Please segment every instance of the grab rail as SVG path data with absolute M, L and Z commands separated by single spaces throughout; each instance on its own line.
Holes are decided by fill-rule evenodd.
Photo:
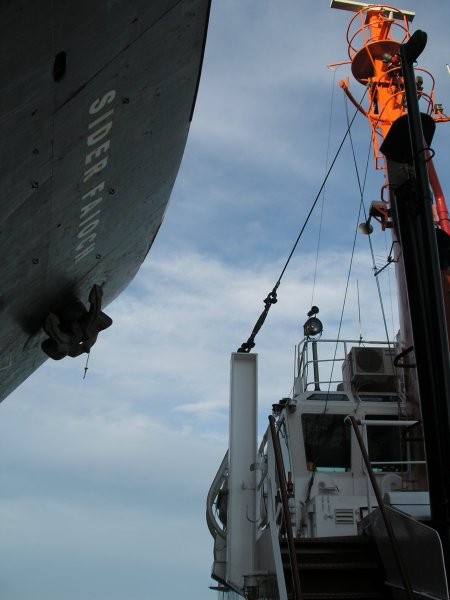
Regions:
M 320 366 L 324 373 L 320 373 L 322 381 L 320 383 L 327 384 L 327 388 L 330 389 L 332 384 L 337 384 L 342 382 L 342 378 L 340 374 L 338 379 L 334 379 L 333 374 L 336 366 L 344 364 L 348 358 L 351 347 L 361 347 L 361 341 L 353 339 L 327 339 L 323 338 L 315 341 L 319 353 L 321 357 L 315 357 L 310 355 L 309 348 L 312 341 L 305 337 L 298 345 L 296 349 L 296 371 L 295 376 L 301 388 L 299 391 L 305 391 L 316 384 L 315 379 L 320 377 L 313 377 L 310 379 L 309 367 L 313 367 L 317 372 Z M 364 347 L 369 348 L 376 347 L 394 351 L 396 347 L 394 343 L 384 340 L 364 340 Z
M 378 419 L 376 420 L 358 420 L 358 425 L 363 426 L 363 440 L 365 447 L 368 447 L 367 427 L 378 426 L 405 427 L 405 428 L 414 426 L 418 424 L 418 420 L 406 420 L 404 421 L 400 420 Z M 398 465 L 402 466 L 413 465 L 426 464 L 426 460 L 397 460 L 395 461 L 369 461 L 372 467 L 379 465 Z M 368 479 L 367 484 L 367 490 L 368 506 L 369 514 L 372 510 L 370 492 L 370 483 Z
M 275 457 L 276 469 L 279 480 L 281 497 L 286 529 L 286 533 L 288 542 L 289 554 L 292 577 L 294 592 L 294 600 L 302 600 L 298 565 L 292 528 L 291 518 L 288 504 L 287 487 L 286 479 L 283 464 L 280 443 L 277 435 L 274 416 L 270 415 L 269 420 L 271 434 Z
M 386 511 L 383 499 L 374 474 L 366 448 L 358 426 L 359 422 L 354 416 L 349 415 L 345 418 L 345 422 L 350 421 L 356 436 L 367 471 L 378 505 L 381 514 L 384 522 L 391 546 L 403 583 L 405 591 L 409 600 L 413 600 L 413 593 L 411 585 L 399 548 L 392 526 Z
M 227 476 L 228 468 L 228 450 L 227 450 L 220 466 L 209 490 L 206 503 L 206 519 L 208 528 L 214 540 L 217 535 L 226 540 L 226 533 L 218 523 L 213 511 L 214 502 Z

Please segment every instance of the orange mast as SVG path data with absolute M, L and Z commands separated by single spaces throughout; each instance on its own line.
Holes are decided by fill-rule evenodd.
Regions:
M 448 462 L 450 451 L 450 226 L 444 197 L 432 161 L 431 143 L 436 123 L 450 120 L 444 113 L 442 106 L 434 103 L 434 79 L 427 71 L 414 67 L 426 44 L 426 32 L 416 31 L 410 38 L 409 23 L 415 14 L 382 4 L 371 5 L 351 0 L 333 0 L 331 6 L 356 12 L 349 25 L 347 37 L 352 73 L 359 82 L 367 87 L 368 109 L 359 105 L 348 90 L 348 82 L 340 82 L 343 89 L 370 121 L 376 168 L 383 169 L 390 198 L 372 204 L 369 215 L 380 221 L 383 228 L 391 226 L 396 244 L 396 268 L 398 287 L 401 329 L 400 343 L 405 349 L 396 357 L 397 367 L 404 369 L 407 410 L 421 420 L 423 426 L 432 522 L 442 541 L 447 572 L 450 572 L 450 473 Z M 409 363 L 397 362 L 409 354 Z M 366 233 L 371 231 L 366 222 Z
M 360 105 L 349 91 L 348 79 L 339 83 L 349 98 L 370 121 L 375 167 L 386 172 L 386 161 L 379 149 L 394 122 L 407 113 L 403 80 L 400 63 L 399 53 L 400 45 L 410 39 L 409 24 L 414 19 L 414 12 L 399 9 L 383 4 L 370 5 L 365 3 L 348 0 L 332 0 L 331 7 L 356 12 L 347 29 L 348 54 L 350 59 L 352 74 L 358 82 L 367 87 L 367 109 Z M 441 105 L 434 102 L 434 79 L 430 73 L 422 68 L 415 68 L 417 93 L 422 105 L 422 112 L 428 115 L 437 123 L 449 121 L 450 117 L 446 116 Z M 450 236 L 450 220 L 445 200 L 431 157 L 428 163 L 428 170 L 435 203 L 436 224 Z M 383 228 L 390 226 L 387 218 L 388 210 L 377 206 L 374 215 L 381 220 Z

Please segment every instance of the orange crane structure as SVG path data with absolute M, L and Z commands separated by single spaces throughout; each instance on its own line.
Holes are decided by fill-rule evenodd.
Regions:
M 450 120 L 445 114 L 443 106 L 435 101 L 433 76 L 426 70 L 417 66 L 417 58 L 425 48 L 427 36 L 422 30 L 410 35 L 409 27 L 415 13 L 383 4 L 370 4 L 348 0 L 332 0 L 331 7 L 356 12 L 347 29 L 348 53 L 354 78 L 367 89 L 367 107 L 362 106 L 350 91 L 348 79 L 339 83 L 350 100 L 370 123 L 375 167 L 384 171 L 385 179 L 380 200 L 371 204 L 368 220 L 363 228 L 365 233 L 371 233 L 370 219 L 375 218 L 383 229 L 392 229 L 400 312 L 400 343 L 403 350 L 394 362 L 395 366 L 404 369 L 407 399 L 416 407 L 417 417 L 423 424 L 432 521 L 442 540 L 447 571 L 450 572 L 450 447 L 450 219 L 445 199 L 432 159 L 434 154 L 431 144 L 436 125 Z
M 406 121 L 407 115 L 404 84 L 399 53 L 400 46 L 410 38 L 409 25 L 415 16 L 413 12 L 384 5 L 369 5 L 365 3 L 334 0 L 331 7 L 358 11 L 349 24 L 347 31 L 348 53 L 354 78 L 367 88 L 368 107 L 364 108 L 350 92 L 348 79 L 341 80 L 339 84 L 352 102 L 369 121 L 376 169 L 386 170 L 386 159 L 380 149 L 393 124 L 403 117 Z M 422 114 L 427 115 L 429 119 L 422 118 L 426 142 L 430 143 L 434 130 L 433 123 L 450 122 L 450 116 L 445 115 L 443 105 L 435 102 L 435 81 L 431 73 L 423 68 L 415 67 L 417 94 L 422 106 Z M 429 179 L 435 202 L 436 225 L 450 235 L 450 219 L 443 192 L 430 155 L 427 161 Z M 377 205 L 372 216 L 379 217 L 383 228 L 389 226 L 388 211 Z

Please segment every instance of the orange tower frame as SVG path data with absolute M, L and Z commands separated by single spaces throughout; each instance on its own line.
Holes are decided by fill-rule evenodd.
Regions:
M 409 23 L 414 17 L 413 13 L 382 4 L 368 4 L 351 0 L 333 0 L 331 6 L 356 12 L 347 30 L 348 52 L 354 77 L 367 88 L 368 108 L 363 108 L 349 92 L 347 81 L 341 82 L 342 88 L 370 122 L 376 167 L 383 169 L 390 198 L 372 205 L 369 215 L 380 221 L 383 227 L 391 227 L 396 245 L 396 261 L 401 331 L 400 343 L 405 348 L 393 361 L 405 374 L 405 392 L 409 411 L 422 422 L 424 437 L 432 525 L 438 532 L 443 546 L 446 569 L 450 574 L 450 484 L 448 459 L 450 451 L 450 224 L 446 204 L 432 160 L 431 142 L 436 123 L 450 120 L 434 99 L 434 79 L 427 71 L 415 67 L 417 59 L 425 48 L 427 37 L 425 32 L 418 30 L 410 38 Z M 415 363 L 399 363 L 407 354 Z
M 375 168 L 386 171 L 386 162 L 380 148 L 394 122 L 407 114 L 403 79 L 400 65 L 399 46 L 410 38 L 409 23 L 414 19 L 414 13 L 383 4 L 369 5 L 365 3 L 346 0 L 333 0 L 331 7 L 357 12 L 349 23 L 347 31 L 348 54 L 351 64 L 352 74 L 358 82 L 367 87 L 367 109 L 358 103 L 350 92 L 348 79 L 340 81 L 340 85 L 351 101 L 370 122 Z M 450 121 L 450 117 L 444 114 L 442 105 L 435 102 L 434 91 L 435 82 L 433 76 L 425 69 L 416 67 L 416 74 L 417 93 L 422 105 L 422 112 L 427 115 L 436 123 Z M 431 151 L 428 163 L 428 172 L 435 202 L 436 224 L 450 236 L 450 220 L 443 192 L 432 160 Z M 383 228 L 389 227 L 388 208 L 377 203 L 372 215 L 379 219 Z

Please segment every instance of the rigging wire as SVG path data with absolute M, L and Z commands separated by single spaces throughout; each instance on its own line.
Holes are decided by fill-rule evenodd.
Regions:
M 337 339 L 333 359 L 330 381 L 328 387 L 328 393 L 330 390 L 331 383 L 337 352 L 345 308 L 354 255 L 361 212 L 363 211 L 364 217 L 366 219 L 366 213 L 364 203 L 364 194 L 367 177 L 370 153 L 370 144 L 367 156 L 363 182 L 361 183 L 352 136 L 349 130 L 349 138 L 357 182 L 360 195 L 358 214 L 355 227 L 352 249 L 348 271 L 347 279 L 338 330 Z M 345 96 L 345 107 L 347 123 L 349 122 L 348 105 L 348 101 Z M 362 334 L 360 330 L 360 343 L 362 340 Z M 327 401 L 324 408 L 326 408 Z
M 324 407 L 321 414 L 325 415 L 327 411 L 330 391 L 331 391 L 331 383 L 333 379 L 333 375 L 341 332 L 345 308 L 349 285 L 355 249 L 357 237 L 359 219 L 362 211 L 362 204 L 360 203 L 356 222 L 350 262 L 348 270 L 343 302 L 341 311 L 333 357 L 331 363 L 331 372 L 326 393 L 326 397 Z M 322 442 L 325 438 L 326 431 L 323 431 L 321 435 L 317 437 L 314 446 L 314 456 L 317 458 L 313 461 L 317 464 L 321 450 Z
M 377 269 L 374 251 L 372 241 L 370 235 L 367 235 L 368 239 L 371 255 L 373 265 L 373 269 L 377 288 L 380 306 L 384 327 L 387 343 L 389 348 L 391 347 L 390 340 L 387 323 L 380 283 L 378 278 L 379 270 Z M 367 214 L 364 206 L 364 217 L 367 222 Z
M 359 329 L 359 342 L 361 345 L 363 337 L 362 335 L 361 314 L 360 296 L 359 291 L 359 282 L 358 280 L 356 281 L 357 293 L 358 315 Z
M 394 311 L 393 302 L 392 281 L 391 274 L 390 270 L 387 271 L 388 281 L 389 296 L 390 306 L 390 315 L 392 330 L 392 338 L 394 341 L 396 333 L 394 327 Z M 387 239 L 385 234 L 385 241 L 386 239 L 385 245 L 387 251 Z
M 353 158 L 360 196 L 360 213 L 362 207 L 365 221 L 367 221 L 367 212 L 364 203 L 364 191 L 366 182 L 370 152 L 370 142 L 369 145 L 369 152 L 368 150 L 363 186 L 361 183 L 357 164 L 355 151 L 351 134 L 349 131 L 349 139 L 351 146 Z M 388 345 L 390 348 L 389 336 L 386 317 L 382 295 L 378 277 L 375 277 L 384 327 Z M 370 235 L 367 235 L 372 259 L 374 273 L 377 273 L 376 261 L 372 241 Z M 346 118 L 348 123 L 349 119 L 348 110 L 348 103 L 346 99 Z
M 325 413 L 327 408 L 328 396 L 330 390 L 336 358 L 341 332 L 347 297 L 354 256 L 355 250 L 358 231 L 358 225 L 360 217 L 362 210 L 362 204 L 360 203 L 358 214 L 356 222 L 350 261 L 348 270 L 343 302 L 339 322 L 335 348 L 332 363 L 330 380 L 328 384 L 327 397 L 325 404 L 324 411 Z
M 369 243 L 372 259 L 374 272 L 382 315 L 385 332 L 388 348 L 391 348 L 391 345 L 389 335 L 383 300 L 381 290 L 380 281 L 379 283 L 378 275 L 381 271 L 376 268 L 375 256 L 374 254 L 372 241 L 370 235 L 368 235 Z M 361 195 L 360 207 L 359 214 L 361 211 L 361 206 L 363 208 L 365 221 L 367 221 L 367 214 L 363 200 L 363 196 L 367 174 L 370 150 L 370 146 L 366 164 L 366 169 L 363 188 L 361 186 L 360 181 L 351 133 L 349 131 L 349 138 L 351 145 L 358 183 Z M 398 398 L 397 405 L 398 414 L 400 418 L 401 409 L 400 398 Z M 348 116 L 347 103 L 346 107 L 347 123 L 348 121 Z M 399 441 L 401 433 L 399 428 L 398 432 L 399 434 Z M 334 363 L 333 362 L 332 371 L 333 373 Z M 328 403 L 328 396 L 327 401 Z
M 350 129 L 359 111 L 356 110 L 350 122 L 348 123 L 346 131 L 341 141 L 314 200 L 292 248 L 275 285 L 272 290 L 267 296 L 264 301 L 265 307 L 257 321 L 248 340 L 241 345 L 237 352 L 248 353 L 255 345 L 254 339 L 261 328 L 266 318 L 271 306 L 277 302 L 277 290 L 285 273 L 295 251 L 323 190 L 336 161 L 345 142 L 350 132 Z M 360 101 L 361 103 L 367 93 L 367 87 Z
M 321 239 L 324 206 L 325 200 L 325 187 L 322 193 L 322 200 L 320 210 L 319 228 L 318 235 L 316 253 L 314 272 L 312 290 L 311 301 L 310 305 L 314 306 L 314 298 L 316 281 L 317 275 L 319 254 Z M 328 166 L 331 136 L 331 129 L 333 113 L 335 90 L 336 87 L 335 82 L 337 69 L 333 69 L 332 89 L 331 93 L 330 110 L 329 116 L 328 131 L 325 166 L 325 174 Z
M 349 268 L 348 276 L 339 325 L 337 339 L 332 365 L 330 380 L 328 387 L 328 393 L 330 389 L 332 378 L 340 335 L 347 294 L 348 286 L 353 260 L 360 213 L 363 211 L 365 221 L 367 221 L 367 212 L 364 203 L 364 194 L 367 177 L 369 160 L 371 150 L 369 145 L 366 162 L 363 184 L 361 183 L 351 131 L 349 129 L 349 137 L 355 169 L 360 196 L 360 203 L 357 224 L 355 228 L 355 232 L 353 245 Z M 379 280 L 375 277 L 386 336 L 388 347 L 390 347 L 389 336 Z M 369 234 L 369 245 L 375 274 L 376 272 L 376 265 L 373 247 L 371 239 Z M 345 98 L 345 106 L 347 123 L 349 122 L 348 107 L 348 102 Z M 360 332 L 360 343 L 362 340 L 362 335 Z M 324 411 L 326 411 L 326 402 Z
M 345 288 L 337 334 L 333 358 L 331 362 L 331 372 L 326 393 L 326 398 L 323 410 L 321 414 L 325 415 L 327 411 L 329 396 L 331 389 L 331 383 L 333 379 L 333 375 L 341 332 L 350 279 L 355 251 L 356 243 L 361 212 L 364 210 L 364 192 L 366 183 L 370 152 L 370 146 L 367 158 L 363 184 L 361 184 L 361 180 L 359 174 L 353 142 L 350 130 L 348 129 L 350 142 L 357 181 L 360 194 L 359 208 L 354 231 L 353 241 Z M 315 461 L 316 465 L 321 454 L 322 442 L 325 437 L 326 432 L 325 430 L 315 439 L 314 450 Z M 348 103 L 345 97 L 345 104 L 347 123 L 349 122 L 348 113 Z M 360 334 L 360 342 L 362 337 Z

